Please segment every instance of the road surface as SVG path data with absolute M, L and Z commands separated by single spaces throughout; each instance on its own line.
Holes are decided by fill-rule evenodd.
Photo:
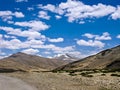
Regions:
M 14 78 L 1 75 L 0 76 L 0 90 L 37 90 L 37 89 L 33 87 L 30 85 L 29 85 L 21 80 Z

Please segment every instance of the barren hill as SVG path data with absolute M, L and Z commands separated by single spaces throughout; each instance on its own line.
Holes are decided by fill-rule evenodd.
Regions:
M 109 49 L 102 51 L 99 53 L 95 55 L 91 56 L 88 57 L 77 61 L 71 63 L 60 67 L 55 70 L 74 70 L 89 69 L 101 69 L 105 68 L 112 69 L 120 69 L 120 44 L 119 46 Z
M 17 71 L 33 71 L 50 70 L 62 65 L 65 65 L 66 63 L 65 61 L 52 59 L 45 58 L 33 55 L 29 55 L 24 53 L 19 52 L 19 53 L 14 54 L 9 57 L 5 58 L 0 60 L 0 71 L 3 72 L 1 71 L 5 72 L 4 71 L 8 72 Z

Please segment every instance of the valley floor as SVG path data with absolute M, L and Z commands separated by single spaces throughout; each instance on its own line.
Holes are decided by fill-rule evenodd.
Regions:
M 60 73 L 44 72 L 36 72 L 24 73 L 20 72 L 17 72 L 13 73 L 1 73 L 0 75 L 4 75 L 20 79 L 29 84 L 36 87 L 39 90 L 120 90 L 120 77 L 112 76 L 108 72 L 105 76 L 103 75 L 102 77 L 101 73 L 97 73 L 92 76 L 94 77 L 84 77 L 80 75 L 78 75 L 72 76 L 67 74 L 69 73 Z

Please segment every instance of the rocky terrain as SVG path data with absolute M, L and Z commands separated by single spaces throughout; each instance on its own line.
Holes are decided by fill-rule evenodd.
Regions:
M 60 67 L 55 70 L 75 70 L 90 69 L 120 69 L 120 45 L 118 46 L 117 46 L 113 48 L 102 51 L 99 53 L 95 55 L 87 57 L 83 59 L 81 59 L 77 61 L 71 63 Z
M 0 85 L 4 84 L 1 82 L 7 83 L 6 85 L 11 85 L 10 88 L 19 88 L 19 89 L 16 90 L 26 90 L 29 88 L 33 90 L 33 88 L 37 89 L 38 90 L 120 90 L 120 46 L 118 46 L 113 48 L 105 50 L 95 55 L 91 56 L 88 57 L 81 60 L 76 61 L 69 63 L 71 64 L 65 64 L 68 63 L 63 60 L 49 59 L 37 56 L 30 55 L 22 53 L 20 53 L 14 54 L 7 58 L 0 60 L 0 75 L 2 75 L 0 78 L 3 77 L 0 80 Z M 21 83 L 20 86 L 24 84 L 25 84 L 25 87 L 21 87 L 24 88 L 29 87 L 26 89 L 20 89 L 19 87 L 19 82 Z M 12 77 L 13 81 L 15 80 L 15 87 L 12 83 L 8 83 L 10 82 L 12 82 L 10 77 Z M 5 87 L 6 88 L 1 90 L 11 90 Z M 10 81 L 8 82 L 8 79 L 10 79 Z M 17 77 L 17 82 L 16 80 Z M 2 87 L 1 85 L 0 88 Z M 13 90 L 15 89 L 10 89 Z
M 13 72 L 15 73 L 11 73 L 7 74 L 5 73 L 1 75 L 5 75 L 16 78 L 23 80 L 23 81 L 28 83 L 28 84 L 33 86 L 37 88 L 39 90 L 120 90 L 120 78 L 116 76 L 111 76 L 111 73 L 106 73 L 105 76 L 101 75 L 103 73 L 99 73 L 93 74 L 93 77 L 85 77 L 78 74 L 79 75 L 72 76 L 68 74 L 70 73 L 59 73 L 45 72 L 41 72 L 37 73 L 37 72 L 26 73 L 18 72 Z

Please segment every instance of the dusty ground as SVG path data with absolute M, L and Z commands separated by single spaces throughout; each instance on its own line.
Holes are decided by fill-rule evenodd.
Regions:
M 15 73 L 10 73 L 5 74 L 5 73 L 1 75 L 5 75 L 18 78 L 36 87 L 37 87 L 38 90 L 120 90 L 120 77 L 112 76 L 109 75 L 111 74 L 106 74 L 106 76 L 101 76 L 101 74 L 94 74 L 94 77 L 84 77 L 80 75 L 72 76 L 68 75 L 68 73 L 56 73 L 46 72 L 42 72 L 36 73 L 38 72 L 24 73 L 19 72 Z
M 37 90 L 37 89 L 26 83 L 19 79 L 14 78 L 6 76 L 0 75 L 0 90 Z

